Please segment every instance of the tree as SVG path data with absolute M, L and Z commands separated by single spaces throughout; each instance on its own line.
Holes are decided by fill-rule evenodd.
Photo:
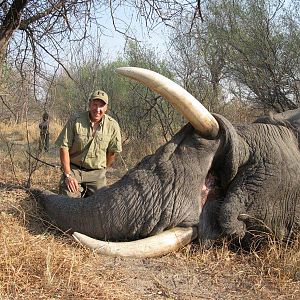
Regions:
M 42 88 L 45 80 L 51 80 L 52 75 L 47 75 L 55 71 L 48 66 L 53 62 L 62 66 L 67 70 L 62 59 L 64 44 L 66 40 L 73 41 L 85 38 L 88 26 L 92 21 L 93 16 L 91 12 L 94 6 L 93 1 L 89 0 L 82 1 L 68 0 L 55 1 L 21 0 L 4 0 L 0 2 L 0 76 L 1 80 L 0 93 L 2 105 L 9 111 L 10 117 L 20 120 L 18 111 L 20 107 L 28 108 L 32 106 L 35 100 L 44 100 L 45 92 Z M 30 92 L 24 93 L 25 85 Z M 18 103 L 17 110 L 14 105 L 14 102 Z
M 82 44 L 86 42 L 90 43 L 89 47 L 98 46 L 99 38 L 107 28 L 107 21 L 109 15 L 115 30 L 122 34 L 130 40 L 134 40 L 136 31 L 134 27 L 141 23 L 140 28 L 144 28 L 146 32 L 151 30 L 160 23 L 173 27 L 173 17 L 181 15 L 187 7 L 193 7 L 199 14 L 200 8 L 198 2 L 162 0 L 156 1 L 114 0 L 110 1 L 80 0 L 0 0 L 0 73 L 1 81 L 4 82 L 5 78 L 2 71 L 6 63 L 10 69 L 13 65 L 15 70 L 20 72 L 22 79 L 29 81 L 29 77 L 34 90 L 34 97 L 38 100 L 43 100 L 47 91 L 41 91 L 40 87 L 45 86 L 44 80 L 51 82 L 53 74 L 56 70 L 58 65 L 71 77 L 68 65 L 70 48 L 75 46 L 78 42 Z M 1 86 L 0 95 L 12 95 L 5 84 Z
M 97 18 L 92 14 L 95 9 L 94 1 L 90 0 L 79 1 L 71 0 L 55 0 L 49 1 L 41 0 L 8 0 L 1 1 L 0 12 L 0 56 L 2 60 L 0 64 L 3 64 L 3 60 L 8 57 L 18 61 L 20 64 L 24 64 L 29 58 L 34 60 L 36 69 L 43 61 L 44 54 L 52 57 L 55 61 L 60 63 L 59 53 L 63 48 L 63 43 L 66 39 L 75 41 L 87 37 L 88 25 Z
M 102 0 L 98 1 L 92 0 L 53 0 L 49 1 L 43 0 L 1 0 L 0 5 L 0 56 L 3 60 L 8 49 L 12 52 L 14 57 L 19 56 L 24 59 L 27 55 L 31 54 L 33 58 L 40 59 L 39 55 L 41 51 L 51 56 L 58 62 L 57 54 L 62 50 L 63 42 L 67 39 L 74 41 L 85 39 L 92 34 L 90 29 L 99 30 L 104 29 L 106 26 L 104 17 L 109 13 L 112 20 L 113 25 L 117 31 L 127 36 L 134 38 L 134 29 L 130 25 L 134 16 L 145 26 L 146 30 L 150 30 L 158 24 L 162 22 L 169 26 L 174 26 L 173 21 L 175 16 L 181 15 L 188 8 L 192 8 L 201 14 L 199 1 L 191 2 L 186 0 L 182 1 L 161 0 L 157 1 L 136 1 L 132 0 L 124 1 L 120 0 L 106 1 Z M 23 49 L 21 54 L 18 49 L 21 45 Z M 129 16 L 129 20 L 124 14 L 125 11 Z
M 38 108 L 38 105 L 36 101 L 34 101 L 34 88 L 32 84 L 32 78 L 28 75 L 25 80 L 15 69 L 6 66 L 3 71 L 3 74 L 5 78 L 5 81 L 0 82 L 0 121 L 8 122 L 12 124 L 15 123 L 21 123 L 29 117 L 33 118 L 37 117 L 36 112 Z M 31 74 L 29 69 L 28 73 Z M 24 71 L 27 71 L 25 68 Z
M 199 18 L 195 19 L 193 14 L 178 21 L 178 25 L 171 38 L 172 51 L 170 64 L 186 89 L 204 104 L 212 111 L 219 111 L 221 95 L 221 88 L 220 83 L 223 77 L 227 51 L 226 45 L 220 44 L 214 35 L 213 28 L 217 22 L 223 22 L 208 12 L 205 12 L 205 22 L 201 22 Z M 193 24 L 192 28 L 190 24 Z
M 165 141 L 168 141 L 183 123 L 182 117 L 177 113 L 169 103 L 162 99 L 162 97 L 141 85 L 130 81 L 130 86 L 128 99 L 131 99 L 131 103 L 129 107 L 129 117 L 131 121 L 135 120 L 135 123 L 130 123 L 134 126 L 132 133 L 138 138 L 152 138 L 157 135 L 163 135 Z M 159 73 L 171 79 L 175 80 L 172 72 L 164 57 L 160 57 L 157 52 L 149 47 L 143 46 L 133 42 L 128 44 L 125 53 L 125 60 L 129 66 L 133 66 L 145 68 Z
M 226 70 L 228 78 L 235 81 L 238 86 L 242 86 L 247 97 L 254 104 L 256 104 L 265 109 L 271 109 L 278 112 L 289 109 L 293 109 L 299 106 L 300 101 L 299 94 L 299 79 L 300 71 L 298 62 L 300 58 L 299 48 L 300 44 L 300 37 L 299 16 L 296 9 L 293 13 L 292 7 L 284 6 L 285 1 L 246 0 L 237 2 L 224 0 L 222 1 L 217 1 L 211 6 L 212 12 L 225 23 L 221 26 L 217 25 L 215 28 L 216 37 L 220 43 L 228 46 L 229 51 L 227 57 L 227 63 Z

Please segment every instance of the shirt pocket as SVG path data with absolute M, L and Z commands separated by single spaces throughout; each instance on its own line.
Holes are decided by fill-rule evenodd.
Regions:
M 96 135 L 92 143 L 88 153 L 87 157 L 91 158 L 95 157 L 102 160 L 106 160 L 106 151 L 110 140 L 106 137 L 101 134 L 97 134 L 99 135 Z
M 105 150 L 105 153 L 107 149 L 109 144 L 110 140 L 108 137 L 101 135 L 97 135 L 95 138 L 95 146 L 97 149 L 101 149 L 102 151 Z
M 87 134 L 85 133 L 76 133 L 74 137 L 74 145 L 76 149 L 82 150 L 87 144 L 89 140 Z
M 94 137 L 93 148 L 92 146 L 91 149 L 90 154 L 89 152 L 90 157 L 100 157 L 104 159 L 106 159 L 106 153 L 110 140 L 106 137 L 102 135 L 98 135 Z

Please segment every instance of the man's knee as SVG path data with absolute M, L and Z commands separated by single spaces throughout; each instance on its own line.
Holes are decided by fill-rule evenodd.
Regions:
M 67 197 L 74 198 L 79 198 L 81 197 L 81 193 L 83 189 L 80 185 L 79 187 L 79 191 L 75 192 L 75 193 L 68 190 L 68 188 L 65 183 L 65 179 L 64 176 L 62 176 L 59 183 L 59 194 L 69 196 Z

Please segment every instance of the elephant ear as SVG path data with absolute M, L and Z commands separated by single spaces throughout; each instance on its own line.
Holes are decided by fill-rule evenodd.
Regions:
M 222 146 L 219 149 L 214 162 L 214 170 L 218 170 L 218 174 L 217 174 L 221 181 L 221 185 L 225 188 L 232 180 L 236 175 L 240 166 L 245 158 L 248 147 L 242 138 L 241 139 L 236 130 L 232 124 L 224 117 L 217 114 L 212 114 L 218 122 L 220 129 L 219 138 L 220 136 Z
M 292 110 L 290 110 L 280 113 L 275 114 L 271 112 L 270 112 L 268 116 L 259 117 L 254 123 L 262 123 L 267 124 L 280 125 L 288 127 L 292 127 L 294 129 L 299 132 L 300 130 L 300 108 Z

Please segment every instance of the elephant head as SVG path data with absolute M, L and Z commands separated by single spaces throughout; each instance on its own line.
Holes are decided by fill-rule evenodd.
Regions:
M 255 123 L 235 127 L 221 115 L 211 115 L 195 98 L 182 88 L 163 76 L 148 70 L 137 68 L 119 68 L 117 72 L 142 83 L 165 98 L 189 121 L 169 142 L 162 146 L 152 155 L 146 157 L 120 180 L 109 187 L 98 190 L 94 195 L 84 199 L 72 199 L 45 191 L 39 192 L 37 197 L 51 219 L 63 230 L 71 232 L 78 241 L 101 253 L 112 255 L 144 257 L 161 255 L 188 243 L 197 236 L 202 243 L 212 241 L 222 236 L 232 236 L 247 240 L 254 231 L 272 231 L 279 239 L 287 239 L 299 227 L 300 167 L 300 157 L 298 135 L 299 131 L 300 109 L 260 119 Z

